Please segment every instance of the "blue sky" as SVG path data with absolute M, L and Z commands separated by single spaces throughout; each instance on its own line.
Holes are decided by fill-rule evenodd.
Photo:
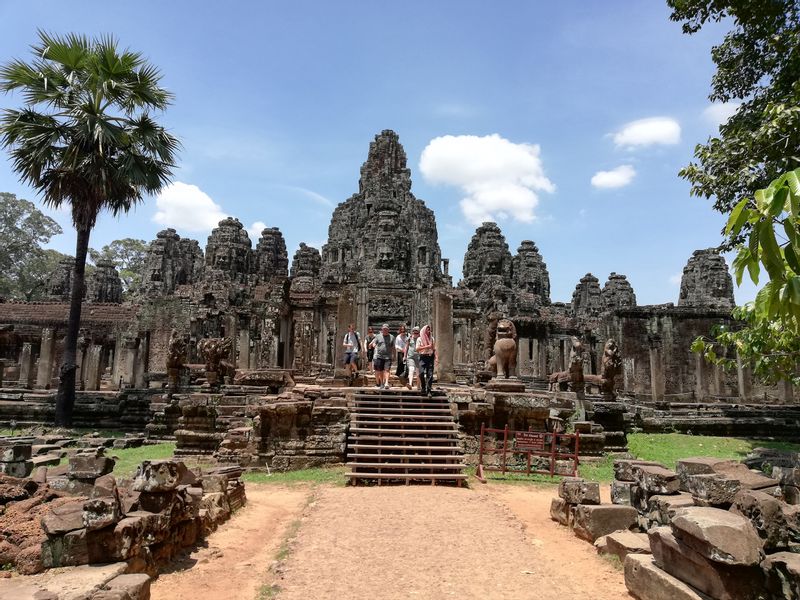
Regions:
M 456 279 L 476 221 L 485 213 L 497 218 L 513 253 L 522 239 L 534 239 L 549 266 L 553 301 L 567 301 L 581 276 L 592 271 L 603 283 L 611 271 L 628 275 L 641 304 L 677 302 L 679 274 L 693 250 L 718 245 L 724 217 L 710 209 L 711 201 L 689 197 L 689 185 L 676 174 L 691 159 L 694 146 L 715 133 L 724 106 L 709 110 L 710 48 L 725 32 L 719 25 L 689 38 L 670 20 L 667 5 L 655 1 L 537 2 L 410 1 L 390 4 L 363 2 L 237 2 L 223 8 L 219 2 L 0 2 L 0 60 L 27 58 L 38 28 L 53 32 L 113 33 L 123 45 L 141 51 L 163 71 L 163 85 L 175 94 L 175 103 L 161 119 L 184 142 L 174 188 L 160 200 L 150 198 L 127 217 L 102 216 L 92 237 L 93 248 L 125 236 L 150 240 L 167 225 L 205 244 L 209 223 L 222 214 L 238 217 L 248 228 L 260 223 L 282 229 L 291 256 L 301 241 L 318 246 L 325 241 L 332 208 L 358 190 L 359 170 L 373 136 L 388 127 L 398 133 L 409 157 L 414 193 L 436 212 L 443 257 L 449 257 Z M 4 155 L 0 160 L 0 189 L 34 200 L 36 194 L 19 183 Z M 73 254 L 74 236 L 66 213 L 51 213 L 66 229 L 50 245 Z M 18 97 L 0 95 L 0 106 L 18 106 Z M 753 298 L 753 289 L 736 290 L 739 303 Z M 428 161 L 424 174 L 419 162 L 426 147 Z M 487 174 L 482 167 L 494 161 L 494 170 Z

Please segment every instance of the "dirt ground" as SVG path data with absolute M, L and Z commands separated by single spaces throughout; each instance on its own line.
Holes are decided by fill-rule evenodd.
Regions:
M 284 600 L 303 599 L 487 598 L 553 600 L 583 599 L 612 600 L 628 598 L 621 571 L 596 554 L 593 547 L 549 519 L 549 504 L 557 489 L 553 487 L 473 483 L 471 489 L 428 486 L 334 487 L 248 485 L 248 506 L 210 537 L 207 545 L 153 583 L 152 600 L 212 598 L 255 600 L 262 590 L 262 597 Z M 287 537 L 292 538 L 286 558 L 277 564 L 275 558 Z

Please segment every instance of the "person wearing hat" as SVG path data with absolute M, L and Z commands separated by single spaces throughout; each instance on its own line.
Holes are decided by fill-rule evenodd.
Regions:
M 416 349 L 419 341 L 420 328 L 417 325 L 412 328 L 411 334 L 406 343 L 404 352 L 405 354 L 408 379 L 406 387 L 411 390 L 414 386 L 414 380 L 416 374 L 417 376 L 418 384 L 417 388 L 421 390 L 421 386 L 419 383 L 419 375 L 420 369 L 419 358 L 419 354 Z
M 389 389 L 389 374 L 391 367 L 392 353 L 394 350 L 394 336 L 390 333 L 388 324 L 384 323 L 381 328 L 380 333 L 376 335 L 370 346 L 375 350 L 375 356 L 373 364 L 377 388 Z

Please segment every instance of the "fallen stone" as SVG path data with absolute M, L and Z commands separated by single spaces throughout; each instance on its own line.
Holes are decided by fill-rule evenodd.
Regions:
M 765 577 L 765 588 L 777 598 L 789 600 L 800 600 L 800 554 L 789 552 L 779 552 L 768 556 L 761 564 Z
M 31 446 L 31 456 L 36 456 L 50 454 L 55 454 L 60 456 L 60 454 L 62 451 L 62 447 L 54 444 L 35 444 Z
M 733 600 L 756 599 L 758 590 L 762 586 L 763 578 L 760 569 L 754 565 L 747 567 L 726 565 L 709 559 L 678 540 L 668 526 L 650 529 L 648 535 L 653 556 L 656 562 L 663 570 L 711 597 L 722 600 Z
M 113 469 L 115 462 L 111 457 L 99 456 L 80 454 L 69 458 L 69 467 L 67 477 L 71 479 L 88 480 L 93 480 L 110 473 Z
M 690 493 L 698 500 L 700 505 L 728 508 L 731 504 L 735 495 L 741 488 L 741 484 L 739 480 L 726 478 L 717 474 L 700 474 L 689 476 L 686 482 L 685 488 Z
M 742 488 L 766 491 L 774 494 L 779 487 L 780 482 L 759 472 L 751 470 L 744 464 L 733 461 L 727 461 L 713 466 L 713 471 L 730 479 L 736 479 L 740 481 Z
M 650 465 L 634 465 L 632 468 L 634 478 L 638 486 L 644 491 L 647 496 L 673 494 L 679 492 L 679 482 L 676 473 L 670 470 L 660 466 Z
M 114 497 L 102 497 L 88 500 L 84 503 L 82 517 L 84 527 L 89 531 L 99 530 L 117 523 L 121 518 L 120 506 L 118 500 Z
M 591 481 L 587 481 L 581 478 L 575 478 L 570 477 L 562 479 L 559 485 L 559 496 L 568 503 L 573 504 L 585 504 L 596 505 L 600 504 L 600 491 L 598 482 Z
M 91 596 L 90 600 L 132 600 L 131 596 L 123 589 L 118 589 L 114 590 L 100 590 L 96 592 Z
M 616 459 L 613 464 L 615 480 L 632 482 L 636 481 L 633 472 L 633 467 L 638 465 L 643 466 L 657 466 L 665 468 L 663 464 L 655 462 L 633 459 Z
M 113 579 L 106 584 L 106 588 L 111 591 L 124 591 L 133 600 L 149 600 L 151 579 L 147 574 L 140 573 L 138 574 L 129 574 L 121 575 Z
M 630 593 L 640 600 L 707 600 L 689 586 L 661 569 L 655 563 L 652 556 L 639 554 L 630 554 L 625 557 L 624 568 L 625 584 Z
M 570 512 L 570 507 L 568 503 L 561 498 L 553 498 L 551 501 L 550 513 L 551 519 L 565 526 L 569 526 Z
M 680 483 L 680 490 L 688 492 L 687 482 L 689 477 L 694 475 L 715 474 L 714 467 L 722 463 L 737 464 L 736 461 L 711 457 L 691 457 L 683 459 L 677 461 L 675 470 Z
M 675 516 L 672 525 L 675 536 L 684 544 L 709 559 L 722 564 L 750 566 L 759 563 L 763 557 L 761 540 L 752 524 L 743 516 L 719 509 L 704 507 L 694 507 L 685 509 Z
M 759 536 L 763 541 L 763 548 L 766 553 L 771 553 L 781 549 L 788 549 L 790 538 L 790 525 L 783 510 L 786 505 L 770 495 L 756 490 L 741 490 L 735 497 L 729 511 L 747 518 L 751 522 Z M 796 531 L 794 537 L 800 538 L 800 531 Z
M 632 492 L 631 487 L 637 484 L 631 482 L 615 480 L 611 482 L 610 494 L 612 503 L 620 505 L 631 506 L 632 504 Z
M 95 480 L 93 489 L 90 497 L 93 498 L 109 497 L 118 498 L 118 490 L 116 480 L 113 474 L 109 473 Z
M 42 455 L 38 455 L 31 458 L 31 462 L 34 469 L 45 466 L 55 466 L 59 465 L 61 461 L 61 457 L 57 455 L 53 454 L 46 454 Z
M 65 533 L 83 528 L 83 509 L 84 499 L 80 498 L 72 501 L 49 507 L 49 510 L 42 516 L 41 523 L 43 530 L 49 535 L 60 535 Z
M 89 562 L 89 555 L 85 529 L 79 529 L 67 533 L 62 536 L 49 537 L 41 546 L 42 554 L 42 563 L 45 568 L 84 565 Z
M 23 462 L 31 458 L 32 452 L 32 446 L 29 444 L 11 444 L 7 445 L 0 445 L 0 462 Z
M 200 479 L 200 483 L 202 488 L 205 493 L 216 493 L 214 492 L 225 493 L 227 486 L 227 482 L 226 478 L 219 475 L 203 475 Z
M 135 491 L 144 492 L 165 492 L 174 490 L 180 483 L 182 477 L 187 470 L 184 464 L 180 461 L 168 460 L 159 460 L 157 461 L 143 461 L 139 466 L 133 480 L 131 488 Z
M 626 530 L 636 525 L 637 519 L 636 510 L 631 507 L 619 505 L 578 505 L 573 512 L 574 518 L 572 525 L 574 531 L 577 536 L 593 543 L 597 538 L 619 530 Z
M 647 516 L 650 522 L 662 525 L 668 525 L 676 515 L 683 509 L 694 506 L 694 500 L 691 494 L 681 493 L 673 495 L 659 495 L 651 496 L 648 500 Z
M 605 540 L 605 551 L 600 553 L 616 555 L 622 562 L 628 554 L 651 554 L 650 543 L 647 534 L 625 530 L 623 531 L 617 531 L 600 538 Z
M 792 486 L 786 486 L 782 487 L 785 502 L 790 505 L 800 505 L 800 488 Z
M 17 478 L 24 478 L 29 476 L 33 469 L 33 462 L 30 460 L 23 460 L 25 461 L 7 462 L 0 462 L 0 474 Z

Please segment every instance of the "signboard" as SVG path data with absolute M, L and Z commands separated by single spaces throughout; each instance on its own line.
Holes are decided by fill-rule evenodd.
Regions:
M 515 433 L 516 445 L 517 450 L 530 451 L 528 450 L 539 451 L 544 450 L 546 442 L 546 433 L 540 432 L 534 432 L 518 431 Z

